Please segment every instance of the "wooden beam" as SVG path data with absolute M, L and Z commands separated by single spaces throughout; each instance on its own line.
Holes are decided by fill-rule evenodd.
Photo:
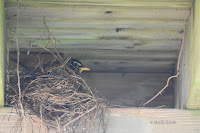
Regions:
M 4 85 L 5 83 L 4 78 L 5 80 L 4 75 L 5 77 L 4 72 L 5 74 L 4 67 L 4 45 L 5 43 L 4 34 L 5 36 L 4 31 L 4 20 L 5 22 L 4 17 L 4 0 L 0 0 L 0 106 L 4 106 L 4 88 L 5 90 Z
M 46 22 L 50 30 L 51 29 L 60 29 L 65 28 L 63 29 L 70 28 L 92 28 L 96 29 L 101 28 L 108 28 L 112 29 L 117 28 L 124 28 L 128 29 L 129 28 L 133 28 L 137 30 L 142 29 L 150 29 L 159 28 L 165 30 L 183 30 L 184 22 L 185 21 L 173 20 L 149 20 L 145 19 L 145 18 L 141 20 L 133 19 L 121 19 L 117 18 L 109 19 L 88 19 L 82 18 L 84 19 L 79 18 L 75 19 L 65 19 L 67 20 L 60 19 L 46 18 Z M 18 27 L 27 29 L 30 28 L 44 28 L 43 22 L 43 18 L 39 18 L 37 19 L 27 19 L 19 20 Z M 16 26 L 16 19 L 11 17 L 14 15 L 14 11 L 13 14 L 11 14 L 8 16 L 9 20 L 7 23 L 7 27 L 10 28 L 15 28 Z M 6 9 L 9 10 L 13 10 L 11 9 Z
M 56 7 L 58 6 L 50 7 L 28 7 L 24 8 L 23 6 L 19 8 L 20 15 L 19 16 L 19 20 L 24 20 L 29 19 L 27 20 L 42 19 L 44 15 L 46 19 L 56 20 L 57 19 L 67 20 L 76 19 L 82 19 L 91 20 L 89 19 L 98 20 L 110 20 L 115 19 L 120 20 L 124 19 L 129 20 L 168 20 L 180 20 L 184 20 L 186 14 L 185 13 L 186 9 L 170 9 L 166 8 L 162 9 L 153 9 L 125 7 L 112 7 L 108 8 L 91 6 L 66 6 L 62 8 Z M 17 8 L 15 7 L 9 7 L 5 10 L 7 11 L 8 19 L 11 19 L 15 21 Z M 112 13 L 107 13 L 109 11 Z
M 110 120 L 108 126 L 108 133 L 138 133 L 162 133 L 160 132 L 169 133 L 191 133 L 189 132 L 195 133 L 199 133 L 200 131 L 200 111 L 198 110 L 187 110 L 167 109 L 153 109 L 135 108 L 137 109 L 123 108 L 119 109 L 115 108 L 117 109 L 112 109 L 110 115 Z
M 146 72 L 148 73 L 152 72 L 168 73 L 166 72 L 170 73 L 175 66 L 175 60 L 165 60 L 167 61 L 159 60 L 158 61 L 152 60 L 115 60 L 102 60 L 94 59 L 92 60 L 81 60 L 85 67 L 86 66 L 90 68 L 92 72 L 121 72 L 119 73 L 128 72 L 133 73 L 133 72 L 137 73 L 141 72 L 142 73 Z
M 189 92 L 187 104 L 187 108 L 190 109 L 200 109 L 200 51 L 199 53 L 200 49 L 200 2 L 199 0 L 195 0 L 194 7 L 193 20 L 191 29 L 190 42 L 190 46 L 188 50 L 189 54 L 189 68 L 190 76 L 188 80 L 190 80 L 191 83 L 190 84 Z
M 83 1 L 81 0 L 77 0 L 72 2 L 71 0 L 60 0 L 58 1 L 54 0 L 48 1 L 50 0 L 20 0 L 20 6 L 32 6 L 39 7 L 37 6 L 48 7 L 56 6 L 60 7 L 64 7 L 68 5 L 72 5 L 76 6 L 79 5 L 87 6 L 85 5 L 96 6 L 102 6 L 106 7 L 111 6 L 119 6 L 132 7 L 139 8 L 137 7 L 150 8 L 177 8 L 175 9 L 182 8 L 190 8 L 191 6 L 191 1 L 193 0 L 175 0 L 177 1 L 171 0 L 161 0 L 163 1 L 157 0 L 94 0 L 87 0 Z M 10 6 L 14 6 L 16 5 L 16 1 L 14 0 L 7 0 L 7 4 Z
M 119 31 L 120 29 L 116 32 L 116 28 L 92 29 L 94 28 L 74 28 L 76 29 L 70 28 L 63 29 L 65 28 L 61 29 L 52 29 L 50 30 L 54 37 L 59 40 L 64 39 L 86 39 L 90 40 L 94 39 L 105 40 L 110 40 L 114 39 L 119 40 L 127 40 L 144 39 L 150 40 L 154 39 L 161 40 L 181 40 L 182 34 L 183 33 L 178 33 L 181 31 L 179 30 L 175 30 L 151 29 L 137 30 L 133 28 L 124 28 Z M 44 32 L 44 30 L 40 28 L 41 29 L 29 29 L 19 28 L 18 31 L 18 38 L 21 39 L 30 39 L 28 38 L 37 39 L 44 39 L 47 37 L 41 34 L 45 33 Z M 11 39 L 15 38 L 16 34 L 15 30 L 11 29 L 10 29 L 8 33 L 8 38 Z
M 111 109 L 110 110 L 109 119 L 106 133 L 162 133 L 160 132 L 169 133 L 199 133 L 200 131 L 200 111 L 198 110 L 189 110 L 167 109 L 155 109 L 133 108 L 113 108 Z M 12 115 L 6 115 L 13 111 L 12 108 L 0 108 L 0 119 L 1 119 L 0 123 L 1 125 L 0 132 L 5 133 L 16 132 L 24 132 L 25 128 L 28 128 L 25 130 L 29 131 L 33 131 L 33 133 L 43 132 L 43 130 L 38 130 L 41 128 L 39 122 L 39 120 L 32 116 L 31 118 L 36 121 L 31 123 L 29 117 L 25 118 L 26 120 L 26 125 L 22 122 L 23 123 L 18 122 L 20 118 L 18 114 L 14 113 L 10 114 Z M 46 131 L 45 129 L 44 132 Z M 22 127 L 22 131 L 21 130 Z
M 186 31 L 182 57 L 181 61 L 180 70 L 180 74 L 176 82 L 176 105 L 175 103 L 176 108 L 180 108 L 182 109 L 186 108 L 191 109 L 200 109 L 200 58 L 200 37 L 199 39 L 200 33 L 200 2 L 199 0 L 195 0 L 193 5 L 194 5 L 192 9 L 191 8 L 191 13 L 187 24 L 187 28 Z
M 110 49 L 117 50 L 115 49 L 128 50 L 126 49 L 133 50 L 156 50 L 160 51 L 173 50 L 177 50 L 177 53 L 180 48 L 181 40 L 136 40 L 117 40 L 117 41 L 113 39 L 112 40 L 86 39 L 57 39 L 56 47 L 59 49 L 61 48 L 74 49 Z M 41 48 L 41 46 L 45 46 L 49 43 L 48 42 L 47 40 L 37 39 L 19 39 L 20 46 L 18 47 L 23 48 L 31 48 L 33 52 L 35 48 Z M 15 48 L 16 46 L 13 39 L 9 39 L 7 43 L 8 43 L 10 48 Z M 49 48 L 53 48 L 50 44 L 48 47 Z

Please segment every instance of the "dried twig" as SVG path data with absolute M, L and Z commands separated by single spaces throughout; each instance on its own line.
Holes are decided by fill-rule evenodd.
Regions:
M 184 32 L 183 33 L 181 46 L 178 57 L 177 66 L 177 74 L 169 77 L 166 84 L 163 89 L 162 89 L 154 96 L 149 100 L 143 104 L 141 105 L 144 106 L 148 104 L 152 101 L 157 97 L 162 94 L 162 93 L 169 85 L 170 80 L 174 78 L 177 78 L 178 77 L 180 73 L 179 68 L 180 70 L 180 62 L 183 49 L 183 48 L 185 37 L 186 28 L 187 18 L 185 18 L 184 23 L 184 29 L 183 27 Z M 186 16 L 188 16 L 187 13 Z
M 59 59 L 57 60 L 61 61 L 62 59 L 62 58 L 56 48 L 56 39 L 51 33 L 46 23 L 45 17 L 43 16 L 44 29 L 46 29 L 47 33 L 47 38 L 49 42 L 49 44 L 50 42 L 56 52 L 57 55 Z M 55 43 L 53 43 L 52 38 L 51 40 L 51 36 L 53 38 Z
M 20 79 L 19 66 L 19 58 L 20 54 L 19 50 L 18 35 L 18 25 L 19 21 L 18 23 L 19 19 L 19 1 L 17 0 L 17 16 L 16 20 L 17 18 L 16 22 L 17 20 L 16 25 L 16 39 L 17 53 L 17 77 L 18 83 L 17 81 L 18 91 L 18 95 L 19 95 L 18 99 L 18 103 L 20 107 L 22 117 L 24 118 L 25 117 L 24 114 L 24 109 L 22 103 L 21 87 L 20 83 Z

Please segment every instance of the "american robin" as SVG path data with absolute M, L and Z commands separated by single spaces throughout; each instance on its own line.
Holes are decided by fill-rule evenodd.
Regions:
M 87 67 L 84 67 L 83 63 L 77 59 L 71 58 L 69 61 L 69 67 L 76 72 L 81 73 L 84 71 L 89 71 L 91 70 Z

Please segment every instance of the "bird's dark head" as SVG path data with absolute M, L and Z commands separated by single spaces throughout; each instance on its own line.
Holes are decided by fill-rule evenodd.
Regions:
M 69 61 L 69 65 L 71 69 L 79 73 L 82 73 L 84 71 L 89 71 L 91 70 L 87 67 L 84 67 L 84 66 L 81 61 L 77 60 L 79 59 L 73 59 L 72 57 Z

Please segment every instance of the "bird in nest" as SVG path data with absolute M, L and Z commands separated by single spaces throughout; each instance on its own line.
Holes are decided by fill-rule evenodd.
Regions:
M 84 71 L 89 71 L 91 70 L 87 67 L 84 67 L 83 63 L 77 59 L 72 58 L 68 58 L 64 60 L 67 61 L 70 68 L 71 69 L 77 73 L 82 73 Z M 27 71 L 30 72 L 31 70 L 31 68 L 30 68 L 21 62 L 19 62 L 19 65 Z M 12 57 L 10 57 L 10 60 L 16 63 L 17 63 L 17 59 L 16 59 Z M 52 66 L 61 64 L 57 61 L 56 61 L 52 64 L 50 65 Z M 42 66 L 44 67 L 49 66 L 49 64 L 45 64 L 45 65 Z M 36 71 L 32 71 L 33 73 Z
M 82 73 L 84 71 L 89 71 L 91 70 L 87 67 L 84 67 L 83 63 L 77 59 L 72 58 L 67 62 L 69 63 L 69 67 L 73 70 L 78 73 Z

